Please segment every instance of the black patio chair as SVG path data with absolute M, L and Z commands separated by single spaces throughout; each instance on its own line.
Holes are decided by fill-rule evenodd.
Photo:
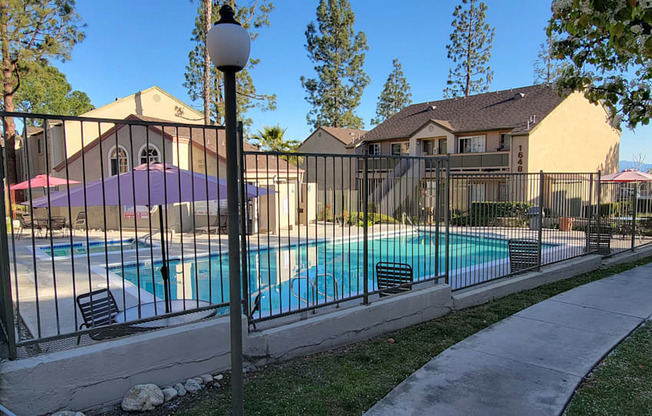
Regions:
M 376 263 L 376 274 L 378 287 L 380 296 L 387 296 L 393 294 L 403 293 L 412 289 L 413 277 L 413 272 L 412 267 L 408 264 L 403 263 L 381 262 Z
M 537 240 L 521 239 L 509 239 L 508 244 L 511 273 L 515 273 L 533 269 L 539 266 L 539 243 Z
M 586 229 L 587 247 L 587 251 L 596 253 L 602 255 L 607 255 L 611 254 L 610 244 L 613 234 L 613 227 L 607 223 L 601 223 L 599 227 L 595 221 L 591 221 Z
M 116 302 L 110 290 L 106 289 L 101 289 L 77 296 L 76 301 L 85 322 L 80 325 L 79 330 L 86 328 L 101 328 L 96 331 L 92 331 L 88 333 L 89 337 L 94 340 L 99 341 L 129 335 L 150 330 L 147 328 L 124 325 L 108 328 L 102 328 L 116 323 L 116 317 L 120 312 Z M 77 344 L 79 345 L 81 337 L 79 334 Z

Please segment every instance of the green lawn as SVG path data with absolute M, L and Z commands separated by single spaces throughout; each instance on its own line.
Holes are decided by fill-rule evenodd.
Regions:
M 578 415 L 652 415 L 652 321 L 648 321 L 646 325 L 639 328 L 628 338 L 621 343 L 584 381 L 580 386 L 573 397 L 567 409 L 567 415 L 571 416 Z
M 652 257 L 638 262 L 597 271 L 508 296 L 490 303 L 450 314 L 422 324 L 389 333 L 384 336 L 328 352 L 268 366 L 248 374 L 245 379 L 245 411 L 247 415 L 358 415 L 369 408 L 408 376 L 447 348 L 483 329 L 521 310 L 567 290 L 651 262 Z M 177 415 L 205 415 L 228 414 L 230 407 L 228 376 L 222 389 L 209 391 L 199 399 L 181 404 Z M 387 342 L 390 337 L 396 341 L 392 344 Z

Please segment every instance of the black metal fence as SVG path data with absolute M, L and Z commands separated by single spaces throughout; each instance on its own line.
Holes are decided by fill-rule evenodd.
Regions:
M 367 303 L 426 282 L 446 283 L 456 290 L 589 253 L 608 255 L 651 242 L 648 216 L 652 216 L 645 186 L 601 183 L 598 173 L 475 174 L 451 172 L 449 156 L 431 157 L 349 154 L 345 155 L 262 152 L 240 139 L 239 174 L 241 252 L 228 253 L 227 240 L 224 130 L 218 126 L 171 123 L 135 115 L 124 120 L 2 113 L 4 143 L 10 118 L 17 122 L 16 180 L 5 182 L 6 230 L 0 229 L 0 318 L 11 358 L 61 349 L 228 313 L 228 257 L 237 254 L 241 262 L 244 310 L 252 323 L 351 301 Z M 521 242 L 518 255 L 510 254 L 509 239 Z M 1 168 L 6 178 L 14 174 L 5 162 Z M 0 162 L 9 156 L 5 145 Z

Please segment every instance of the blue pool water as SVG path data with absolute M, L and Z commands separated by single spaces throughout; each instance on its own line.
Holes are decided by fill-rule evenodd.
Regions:
M 54 244 L 51 248 L 50 245 L 38 247 L 39 251 L 47 256 L 58 258 L 60 257 L 67 258 L 71 257 L 71 252 L 75 255 L 102 254 L 109 252 L 133 250 L 137 248 L 147 248 L 151 246 L 148 243 L 130 238 L 121 240 L 110 240 L 105 243 L 104 241 L 80 242 L 72 244 Z
M 255 297 L 260 296 L 260 314 L 264 316 L 308 307 L 362 294 L 364 285 L 363 266 L 363 241 L 345 240 L 340 242 L 326 242 L 296 244 L 283 248 L 264 248 L 251 251 L 248 257 L 248 276 L 252 305 Z M 436 242 L 435 233 L 422 232 L 407 235 L 382 237 L 369 240 L 369 290 L 375 290 L 375 264 L 380 261 L 409 263 L 412 267 L 415 281 L 444 273 L 444 254 L 445 242 L 443 233 Z M 229 302 L 228 269 L 228 255 L 213 252 L 210 256 L 170 261 L 171 295 L 173 299 L 196 299 L 218 303 Z M 507 240 L 450 234 L 451 269 L 460 269 L 477 264 L 506 258 L 508 253 Z M 109 270 L 160 298 L 163 298 L 163 283 L 160 273 L 161 261 L 137 265 L 113 267 Z M 463 251 L 456 248 L 463 246 Z

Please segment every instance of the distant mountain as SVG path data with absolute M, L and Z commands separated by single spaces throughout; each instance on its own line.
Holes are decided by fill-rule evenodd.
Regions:
M 637 163 L 632 161 L 627 161 L 621 160 L 619 163 L 619 170 L 622 171 L 626 169 L 636 169 L 637 167 Z M 643 163 L 641 166 L 641 171 L 647 172 L 648 170 L 652 168 L 652 164 Z

